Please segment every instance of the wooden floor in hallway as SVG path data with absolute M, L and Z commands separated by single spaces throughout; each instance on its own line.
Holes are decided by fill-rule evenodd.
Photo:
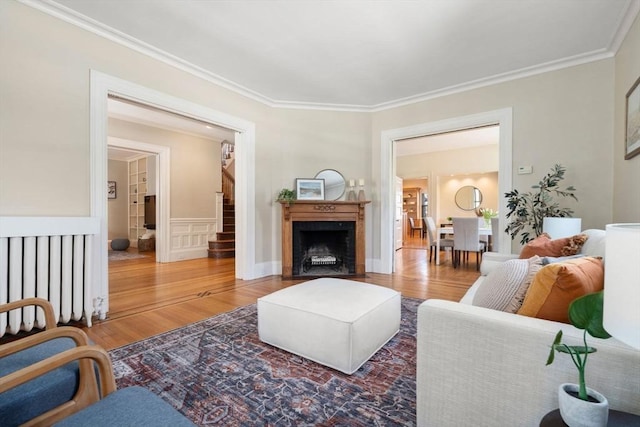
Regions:
M 299 283 L 304 280 L 284 280 L 278 275 L 252 280 L 240 280 L 235 278 L 234 259 L 218 259 L 206 258 L 168 263 L 156 263 L 153 252 L 143 252 L 144 258 L 114 261 L 109 261 L 109 280 L 110 292 L 109 311 L 106 320 L 94 320 L 91 328 L 84 328 L 94 342 L 107 349 L 111 349 L 198 321 L 214 315 L 256 302 L 257 298 L 286 287 Z M 352 279 L 391 288 L 401 292 L 403 296 L 422 299 L 436 298 L 456 301 L 460 299 L 478 276 L 474 261 L 454 270 L 448 257 L 439 267 L 429 262 L 425 239 L 420 239 L 416 234 L 416 238 L 407 238 L 402 249 L 396 250 L 396 271 L 392 274 L 367 273 L 365 277 Z

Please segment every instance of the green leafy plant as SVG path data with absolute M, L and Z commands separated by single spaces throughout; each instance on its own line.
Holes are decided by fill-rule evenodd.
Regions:
M 479 208 L 476 212 L 477 216 L 481 216 L 484 220 L 487 227 L 490 226 L 491 220 L 491 218 L 497 217 L 499 213 L 496 210 L 495 213 L 492 209 L 488 208 Z
M 294 190 L 283 188 L 279 193 L 276 199 L 276 201 L 281 202 L 293 203 L 296 199 L 296 195 Z
M 542 233 L 543 219 L 547 217 L 572 217 L 573 210 L 560 206 L 558 202 L 554 200 L 554 195 L 560 197 L 570 197 L 578 201 L 574 193 L 575 189 L 572 185 L 561 190 L 558 185 L 564 178 L 566 168 L 557 163 L 551 170 L 538 184 L 530 187 L 535 190 L 522 193 L 515 189 L 505 194 L 508 212 L 505 217 L 510 220 L 505 231 L 510 234 L 512 241 L 521 232 L 521 244 L 525 244 Z
M 583 345 L 579 346 L 571 346 L 561 342 L 562 338 L 562 329 L 556 335 L 547 360 L 546 365 L 553 363 L 556 351 L 569 354 L 579 373 L 579 398 L 583 400 L 588 400 L 587 390 L 585 382 L 585 371 L 588 355 L 592 353 L 596 352 L 596 348 L 588 346 L 586 341 L 587 333 L 596 338 L 607 339 L 611 335 L 603 328 L 603 291 L 598 292 L 585 295 L 574 300 L 569 307 L 569 319 L 572 325 L 579 329 L 584 330 L 583 335 Z

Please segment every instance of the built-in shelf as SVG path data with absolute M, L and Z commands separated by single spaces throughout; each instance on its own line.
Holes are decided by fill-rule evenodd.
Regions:
M 147 193 L 147 158 L 144 157 L 129 161 L 128 167 L 129 171 L 129 183 L 128 187 L 129 209 L 129 239 L 132 247 L 137 247 L 138 239 L 147 232 L 144 226 L 144 198 Z

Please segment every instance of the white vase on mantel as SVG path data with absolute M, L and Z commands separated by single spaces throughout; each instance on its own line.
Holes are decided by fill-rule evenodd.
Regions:
M 577 395 L 579 389 L 579 385 L 570 383 L 565 383 L 560 385 L 558 392 L 560 414 L 564 422 L 570 427 L 607 427 L 609 408 L 608 401 L 604 395 L 592 389 L 587 387 L 587 394 L 598 402 L 585 401 L 569 393 L 572 392 Z

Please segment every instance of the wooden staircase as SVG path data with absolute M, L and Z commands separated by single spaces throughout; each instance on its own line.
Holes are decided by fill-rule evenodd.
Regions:
M 223 232 L 216 232 L 216 240 L 209 241 L 208 257 L 217 259 L 226 258 L 235 258 L 235 205 L 225 198 L 223 206 Z

